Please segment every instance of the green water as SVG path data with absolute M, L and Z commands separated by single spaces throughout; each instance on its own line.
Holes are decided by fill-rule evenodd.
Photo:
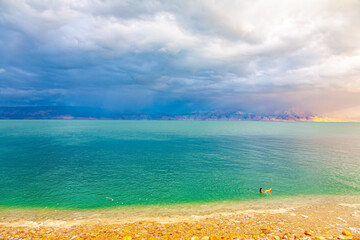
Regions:
M 360 193 L 360 124 L 354 123 L 251 122 L 222 122 L 178 121 L 48 121 L 2 120 L 0 124 L 0 206 L 7 207 L 96 208 L 135 205 L 186 203 L 257 199 L 261 197 L 258 192 L 259 187 L 273 187 L 272 198 L 299 195 L 355 195 Z

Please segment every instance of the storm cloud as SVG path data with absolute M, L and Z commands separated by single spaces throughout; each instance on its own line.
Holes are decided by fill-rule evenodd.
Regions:
M 291 108 L 332 116 L 360 119 L 360 2 L 353 0 L 338 1 L 334 0 L 302 1 L 264 0 L 246 1 L 226 0 L 222 1 L 208 0 L 201 1 L 109 0 L 50 1 L 46 0 L 1 0 L 0 8 L 0 105 L 5 106 L 88 106 L 126 112 L 160 112 L 175 113 L 205 110 L 230 110 L 256 112 L 282 111 Z

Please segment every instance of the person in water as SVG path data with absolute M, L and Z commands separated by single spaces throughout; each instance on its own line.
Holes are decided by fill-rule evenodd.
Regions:
M 272 188 L 269 189 L 264 191 L 263 188 L 260 188 L 259 192 L 261 193 L 265 193 L 270 192 L 271 193 Z

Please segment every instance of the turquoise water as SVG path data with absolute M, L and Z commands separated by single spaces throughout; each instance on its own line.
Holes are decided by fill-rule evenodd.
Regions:
M 36 121 L 14 120 L 2 120 L 0 124 L 0 206 L 7 207 L 95 208 L 136 205 L 186 203 L 257 199 L 261 197 L 258 192 L 259 187 L 273 188 L 272 198 L 299 195 L 320 195 L 325 194 L 349 195 L 360 194 L 360 124 L 353 123 L 255 122 L 240 122 L 160 121 L 92 121 L 44 120 Z

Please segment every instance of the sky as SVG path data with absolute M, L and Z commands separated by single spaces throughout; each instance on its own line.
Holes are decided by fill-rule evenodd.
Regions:
M 87 106 L 121 112 L 168 113 L 183 113 L 197 111 L 238 111 L 260 113 L 282 112 L 291 109 L 328 117 L 360 120 L 360 0 L 253 0 L 249 1 L 231 0 L 166 0 L 57 0 L 0 0 L 0 106 Z

